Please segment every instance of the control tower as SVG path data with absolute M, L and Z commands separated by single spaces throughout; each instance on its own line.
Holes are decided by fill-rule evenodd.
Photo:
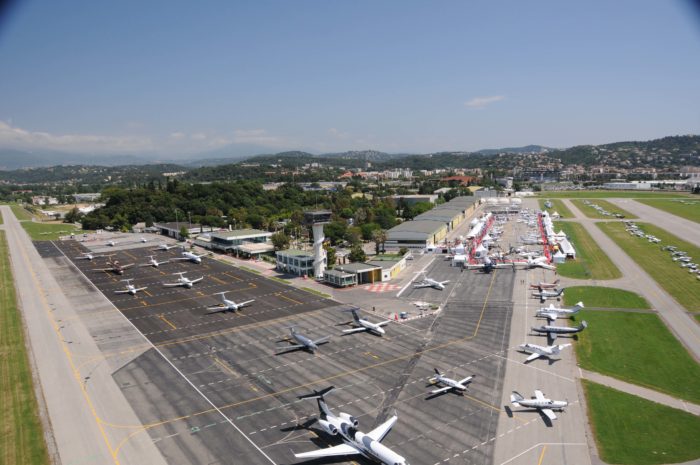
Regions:
M 311 211 L 304 213 L 304 221 L 306 225 L 311 225 L 313 232 L 314 244 L 313 248 L 314 256 L 314 277 L 322 280 L 324 271 L 326 267 L 326 253 L 323 247 L 323 243 L 325 239 L 324 230 L 324 225 L 329 223 L 331 220 L 331 211 Z

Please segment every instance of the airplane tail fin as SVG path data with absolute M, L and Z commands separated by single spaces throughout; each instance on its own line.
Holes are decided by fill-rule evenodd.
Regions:
M 434 368 L 434 371 L 437 376 L 441 376 L 441 374 L 437 368 Z
M 356 308 L 352 308 L 348 309 L 344 309 L 343 311 L 352 313 L 353 319 L 354 321 L 358 321 L 359 320 L 359 316 Z
M 578 328 L 580 330 L 586 329 L 587 327 L 587 323 L 584 319 L 584 321 L 582 321 Z
M 510 398 L 511 403 L 515 404 L 523 400 L 524 400 L 524 398 L 521 394 L 516 391 L 512 391 Z
M 315 390 L 311 393 L 299 396 L 298 395 L 298 399 L 323 398 L 326 394 L 334 389 L 334 386 L 330 386 L 320 391 Z
M 556 279 L 558 280 L 555 280 L 553 284 L 558 285 L 558 284 L 560 281 L 560 279 Z
M 576 313 L 577 312 L 581 309 L 585 308 L 583 302 L 580 301 L 576 303 L 573 309 Z

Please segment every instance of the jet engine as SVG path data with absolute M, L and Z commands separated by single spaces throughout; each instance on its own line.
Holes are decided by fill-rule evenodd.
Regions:
M 318 420 L 319 423 L 326 432 L 331 435 L 334 436 L 338 434 L 338 429 L 332 424 L 325 420 L 319 419 L 321 420 Z
M 354 417 L 346 413 L 340 413 L 339 415 L 342 419 L 347 421 L 355 428 L 357 428 L 359 424 L 359 421 Z

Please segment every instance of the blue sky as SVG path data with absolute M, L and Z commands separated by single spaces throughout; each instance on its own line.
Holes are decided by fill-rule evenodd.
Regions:
M 70 1 L 30 0 L 16 3 L 0 23 L 0 147 L 45 148 L 91 153 L 188 154 L 228 147 L 246 151 L 303 149 L 315 152 L 373 149 L 395 152 L 424 152 L 538 144 L 559 147 L 590 143 L 651 139 L 667 135 L 700 133 L 700 16 L 689 2 L 679 0 L 551 1 L 325 1 Z

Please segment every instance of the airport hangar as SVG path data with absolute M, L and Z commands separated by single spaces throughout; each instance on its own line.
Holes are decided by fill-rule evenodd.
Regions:
M 169 463 L 265 463 L 263 454 L 275 463 L 295 461 L 289 450 L 304 451 L 335 444 L 307 421 L 318 414 L 314 402 L 299 402 L 295 396 L 333 384 L 337 389 L 327 401 L 335 411 L 345 411 L 358 417 L 365 432 L 398 410 L 399 421 L 384 442 L 415 463 L 435 463 L 449 458 L 451 463 L 491 463 L 493 444 L 486 440 L 493 435 L 502 410 L 498 405 L 501 389 L 502 361 L 512 308 L 512 272 L 487 275 L 461 274 L 444 262 L 435 262 L 434 274 L 464 280 L 438 317 L 388 325 L 385 338 L 363 333 L 338 338 L 347 316 L 339 311 L 349 307 L 208 258 L 200 265 L 188 262 L 173 262 L 159 267 L 132 267 L 121 277 L 93 270 L 99 265 L 87 260 L 68 260 L 87 250 L 78 243 L 68 240 L 42 252 L 46 258 L 62 259 L 68 285 L 95 294 L 85 283 L 87 277 L 142 334 L 154 346 L 114 372 L 113 377 L 145 426 L 144 433 L 149 435 Z M 448 395 L 426 400 L 426 383 L 434 367 L 454 376 L 477 374 L 479 381 L 465 397 Z M 314 338 L 332 334 L 333 340 L 315 356 L 300 352 L 274 356 L 275 347 L 293 323 Z M 239 313 L 209 312 L 204 307 L 217 304 L 217 291 L 236 301 L 256 299 Z M 205 277 L 191 289 L 163 288 L 161 283 L 174 281 L 173 273 L 185 270 L 190 278 Z M 149 289 L 134 296 L 114 294 L 125 277 Z M 122 264 L 139 263 L 143 251 L 130 249 L 114 251 Z M 430 290 L 415 289 L 408 298 L 428 297 Z M 158 258 L 177 258 L 175 250 L 158 253 Z M 86 313 L 85 318 L 100 318 Z

